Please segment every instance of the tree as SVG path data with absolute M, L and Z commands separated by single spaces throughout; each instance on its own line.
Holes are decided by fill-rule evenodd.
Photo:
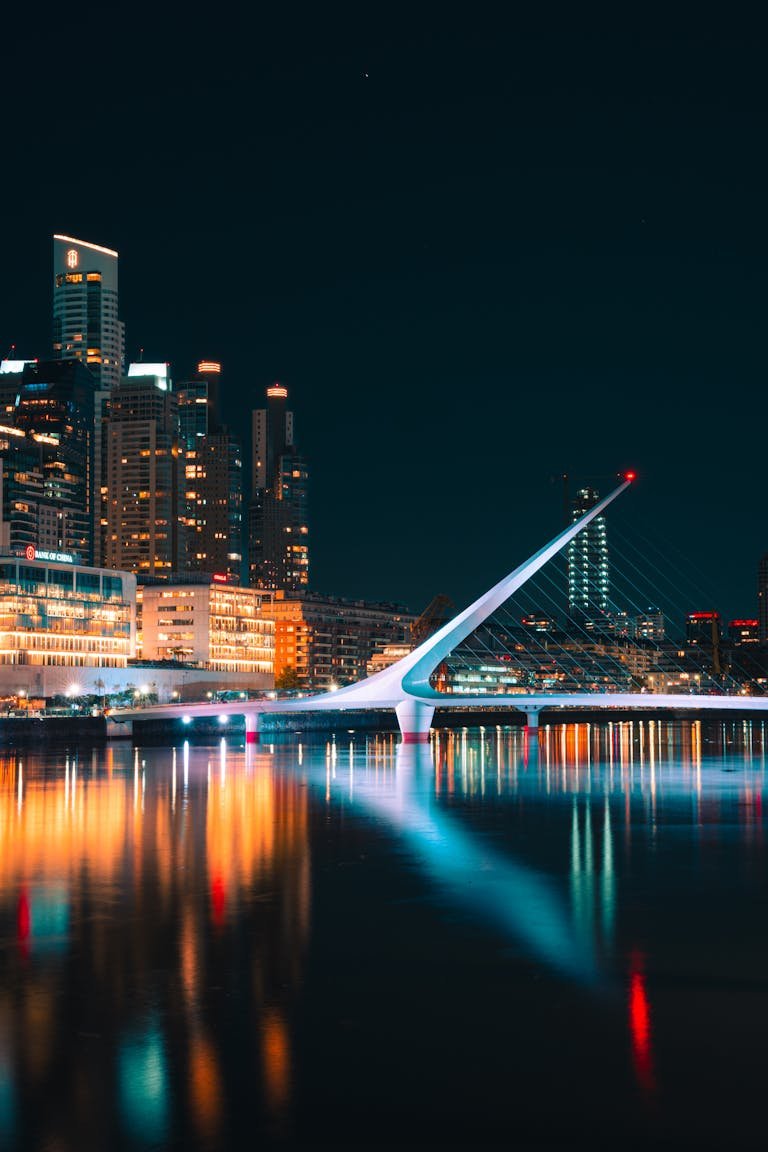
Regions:
M 295 667 L 290 666 L 286 666 L 275 679 L 275 688 L 279 690 L 296 690 L 302 687 L 301 677 Z

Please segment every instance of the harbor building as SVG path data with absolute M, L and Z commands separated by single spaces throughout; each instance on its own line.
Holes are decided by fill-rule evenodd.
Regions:
M 237 681 L 252 688 L 272 689 L 274 680 L 275 626 L 270 609 L 271 593 L 227 584 L 223 573 L 219 579 L 203 582 L 146 585 L 142 590 L 142 656 L 144 661 L 174 661 L 211 672 L 247 674 L 248 680 Z
M 22 692 L 46 698 L 66 693 L 74 682 L 85 678 L 92 685 L 110 670 L 124 670 L 135 653 L 136 623 L 136 577 L 128 572 L 89 567 L 79 564 L 72 554 L 35 548 L 30 544 L 23 555 L 0 555 L 0 695 Z

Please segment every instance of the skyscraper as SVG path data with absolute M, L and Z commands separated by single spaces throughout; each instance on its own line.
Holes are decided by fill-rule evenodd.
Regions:
M 593 628 L 601 623 L 609 609 L 609 566 L 605 519 L 601 514 L 590 522 L 567 546 L 568 588 L 568 606 L 571 617 L 584 627 Z M 571 523 L 575 522 L 599 501 L 599 492 L 591 487 L 584 487 L 577 492 L 571 506 Z
M 32 546 L 44 550 L 76 553 L 87 565 L 93 562 L 93 481 L 94 379 L 88 368 L 77 360 L 29 361 L 18 374 L 4 375 L 3 382 L 14 382 L 5 396 L 0 441 L 0 461 L 4 474 L 4 517 L 9 524 L 11 548 Z
M 237 440 L 226 429 L 198 436 L 194 448 L 186 450 L 184 461 L 185 484 L 184 491 L 186 558 L 186 570 L 226 576 L 228 583 L 238 584 L 241 579 L 242 555 L 242 454 Z
M 242 578 L 243 540 L 243 476 L 241 443 L 221 422 L 218 403 L 218 390 L 222 365 L 213 361 L 200 361 L 194 377 L 180 385 L 177 393 L 179 409 L 180 445 L 183 451 L 185 480 L 181 516 L 185 527 L 186 555 L 184 566 L 188 571 L 226 575 L 228 583 L 239 583 Z
M 180 481 L 177 402 L 164 377 L 134 375 L 124 379 L 111 390 L 104 430 L 107 461 L 107 514 L 104 552 L 107 566 L 127 570 L 139 575 L 168 578 L 178 567 L 183 548 L 179 535 L 179 489 Z
M 93 554 L 96 564 L 102 560 L 102 531 L 105 512 L 102 501 L 106 461 L 102 443 L 102 420 L 110 388 L 119 383 L 123 369 L 125 340 L 124 327 L 118 316 L 118 253 L 111 249 L 62 234 L 53 236 L 53 346 L 56 357 L 65 360 L 78 360 L 89 368 L 95 381 L 93 449 L 94 466 L 92 472 L 94 525 Z
M 283 385 L 276 383 L 267 389 L 267 407 L 253 411 L 252 499 L 249 515 L 249 580 L 252 586 L 298 592 L 308 586 L 309 562 L 309 532 L 307 519 L 308 473 L 306 462 L 294 444 L 294 416 L 287 408 L 288 391 Z

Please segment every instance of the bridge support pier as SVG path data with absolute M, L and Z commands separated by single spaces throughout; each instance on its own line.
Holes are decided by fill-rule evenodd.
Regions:
M 259 743 L 260 737 L 260 713 L 245 713 L 245 740 L 246 746 Z
M 536 739 L 539 735 L 539 715 L 542 705 L 525 707 L 526 723 L 524 730 L 526 737 Z
M 430 728 L 435 709 L 433 705 L 428 705 L 414 699 L 407 699 L 400 702 L 395 709 L 402 737 L 403 744 L 424 743 L 428 741 Z

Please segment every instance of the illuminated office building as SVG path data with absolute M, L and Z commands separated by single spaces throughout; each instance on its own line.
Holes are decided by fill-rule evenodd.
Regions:
M 3 518 L 8 524 L 12 547 L 32 546 L 75 553 L 85 563 L 93 562 L 94 484 L 94 378 L 88 369 L 76 360 L 28 361 L 18 374 L 3 374 L 0 392 L 4 400 L 0 417 L 0 459 L 4 475 Z
M 570 617 L 580 625 L 589 629 L 601 626 L 606 619 L 609 607 L 609 591 L 610 579 L 605 517 L 600 515 L 583 528 L 567 547 L 568 591 L 568 605 Z M 599 493 L 594 488 L 586 487 L 578 491 L 571 507 L 571 523 L 575 523 L 599 501 Z
M 290 591 L 306 590 L 309 580 L 309 533 L 307 515 L 308 491 L 308 472 L 306 462 L 294 443 L 294 416 L 287 408 L 288 391 L 284 386 L 275 383 L 267 391 L 267 407 L 253 412 L 253 449 L 252 498 L 249 513 L 249 581 L 253 586 Z
M 207 435 L 209 430 L 209 406 L 208 385 L 206 381 L 193 379 L 180 384 L 176 391 L 178 407 L 180 444 L 184 450 L 194 450 L 199 439 Z
M 16 693 L 21 689 L 47 697 L 64 690 L 72 680 L 72 669 L 124 669 L 135 652 L 135 616 L 136 580 L 132 574 L 78 565 L 71 554 L 30 548 L 26 557 L 0 556 L 0 694 Z
M 131 571 L 140 576 L 159 576 L 167 578 L 178 567 L 183 551 L 179 520 L 179 487 L 181 480 L 179 458 L 177 401 L 174 392 L 157 384 L 159 378 L 154 372 L 148 376 L 135 375 L 125 378 L 111 390 L 105 425 L 105 438 L 107 454 L 107 499 L 104 554 L 107 566 Z
M 270 594 L 253 589 L 231 586 L 221 579 L 205 583 L 197 583 L 145 586 L 142 591 L 142 653 L 145 660 L 174 660 L 218 672 L 250 673 L 257 677 L 252 683 L 253 687 L 273 687 L 275 623 L 269 610 Z
M 103 508 L 99 507 L 104 484 L 105 454 L 102 445 L 102 419 L 110 388 L 119 382 L 123 369 L 125 341 L 124 326 L 118 315 L 118 253 L 111 249 L 62 234 L 53 236 L 53 347 L 56 358 L 67 360 L 77 360 L 88 367 L 95 380 L 93 448 L 92 505 L 94 511 L 93 554 L 97 561 L 102 553 L 102 532 Z

